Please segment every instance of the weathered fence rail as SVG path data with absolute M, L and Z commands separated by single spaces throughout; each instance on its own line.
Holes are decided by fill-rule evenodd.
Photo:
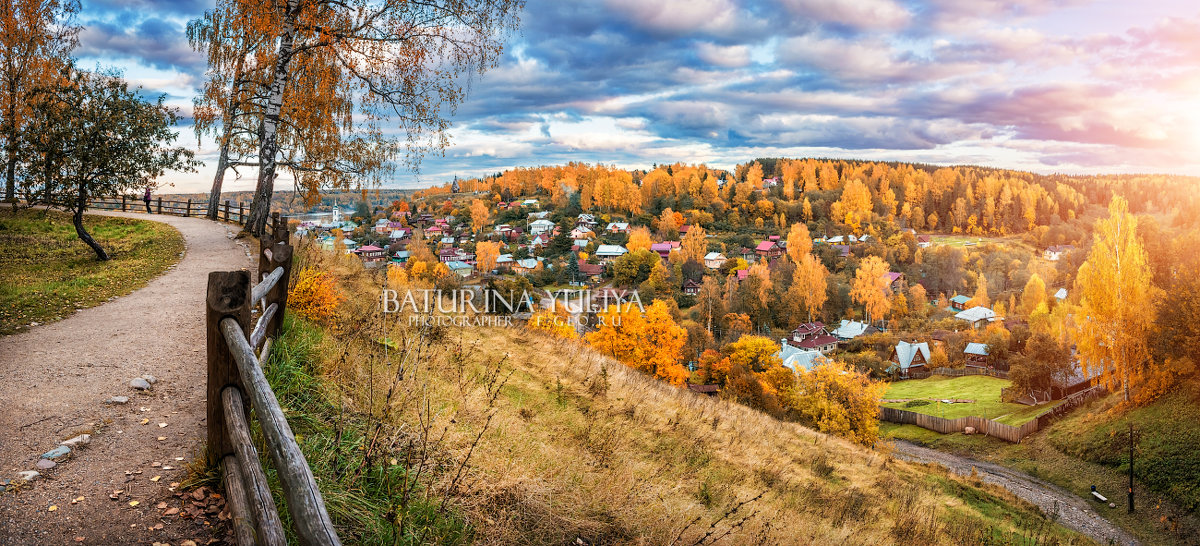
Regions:
M 286 227 L 275 212 L 272 217 L 272 229 L 260 239 L 258 283 L 252 287 L 250 271 L 211 272 L 209 276 L 207 298 L 208 402 L 208 448 L 211 459 L 221 463 L 236 539 L 239 544 L 282 545 L 286 543 L 283 527 L 250 434 L 249 409 L 253 408 L 278 475 L 299 542 L 306 545 L 336 545 L 340 542 L 311 470 L 300 449 L 261 367 L 270 351 L 271 338 L 279 333 L 285 308 L 293 253 Z M 257 307 L 263 311 L 251 329 L 252 310 Z
M 1049 425 L 1052 420 L 1068 412 L 1079 405 L 1106 392 L 1102 386 L 1097 385 L 1069 396 L 1060 404 L 1041 413 L 1028 422 L 1018 426 L 1009 425 L 982 417 L 972 416 L 949 419 L 897 408 L 880 407 L 879 420 L 901 424 L 911 424 L 930 430 L 945 434 L 965 431 L 966 427 L 972 427 L 977 434 L 992 436 L 1017 444 L 1025 437 Z
M 186 217 L 195 216 L 206 216 L 209 205 L 208 201 L 185 199 L 187 200 L 164 200 L 161 195 L 150 200 L 149 211 L 158 214 L 168 214 Z M 116 210 L 126 212 L 138 212 L 146 210 L 147 205 L 144 200 L 135 196 L 120 195 L 122 196 L 93 198 L 89 200 L 89 207 L 98 210 Z M 217 219 L 244 226 L 250 212 L 244 203 L 236 203 L 226 200 L 217 206 Z M 18 197 L 32 204 L 55 205 L 55 197 L 37 193 L 19 192 Z
M 955 368 L 940 367 L 924 372 L 911 372 L 905 377 L 896 377 L 895 380 L 914 379 L 924 379 L 936 375 L 955 377 L 983 375 L 1005 379 L 1009 378 L 1008 372 L 999 369 L 973 367 Z

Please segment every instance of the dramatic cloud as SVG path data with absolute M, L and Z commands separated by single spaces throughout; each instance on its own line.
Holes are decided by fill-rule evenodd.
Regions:
M 471 80 L 470 96 L 454 117 L 452 148 L 423 162 L 421 176 L 399 173 L 396 185 L 425 184 L 517 166 L 580 161 L 639 167 L 676 161 L 703 162 L 727 168 L 755 157 L 788 155 L 981 164 L 1048 171 L 1200 172 L 1200 64 L 1200 9 L 1185 0 L 1140 3 L 1076 0 L 605 0 L 590 2 L 529 0 L 520 32 L 513 36 L 496 68 Z M 87 0 L 80 18 L 86 26 L 77 54 L 85 61 L 126 68 L 127 76 L 185 109 L 203 79 L 204 57 L 190 49 L 183 34 L 186 22 L 211 8 L 211 0 Z M 180 184 L 203 185 L 208 167 Z M 205 142 L 200 155 L 212 154 L 211 143 Z

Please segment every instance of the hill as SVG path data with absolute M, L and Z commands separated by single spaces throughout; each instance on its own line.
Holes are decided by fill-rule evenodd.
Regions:
M 1047 544 L 1087 544 L 1087 539 L 1055 525 L 1029 504 L 996 487 L 890 457 L 883 445 L 872 450 L 777 419 L 743 406 L 677 389 L 641 374 L 572 341 L 554 339 L 517 327 L 448 327 L 411 325 L 406 317 L 379 316 L 376 295 L 383 282 L 339 257 L 308 255 L 301 266 L 320 260 L 325 279 L 347 298 L 329 327 L 293 318 L 273 354 L 267 371 L 317 476 L 336 522 L 347 531 L 346 542 L 532 543 L 777 544 L 849 542 L 879 544 L 1017 542 L 1035 537 Z

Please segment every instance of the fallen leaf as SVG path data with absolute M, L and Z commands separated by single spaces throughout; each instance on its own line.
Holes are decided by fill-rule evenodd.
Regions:
M 192 498 L 196 500 L 202 500 L 204 497 L 204 493 L 203 488 L 195 490 L 191 494 Z
M 179 513 L 179 508 L 173 507 L 168 509 L 167 509 L 164 515 L 174 515 Z
M 85 539 L 85 537 L 81 536 L 77 536 L 73 538 L 77 542 L 83 542 Z
M 155 506 L 157 507 L 156 508 L 160 509 L 164 509 L 167 507 L 167 503 L 164 501 Z
M 140 504 L 140 502 L 135 500 L 136 501 L 131 501 L 127 504 L 132 507 L 135 507 Z
M 143 419 L 139 424 L 146 425 L 149 423 L 149 419 Z
M 154 530 L 162 530 L 164 526 L 162 523 L 159 523 L 157 524 L 150 529 Z
M 49 505 L 48 511 L 51 512 L 55 511 L 59 508 L 55 505 L 51 505 L 50 507 Z
M 71 501 L 72 504 L 75 504 L 79 502 L 81 502 L 86 499 L 85 498 L 84 496 L 81 496 L 76 498 Z
M 110 498 L 115 500 L 119 499 L 120 495 L 125 491 L 122 490 L 114 490 L 112 494 L 111 493 Z
M 182 542 L 181 542 L 180 546 L 197 546 L 196 542 L 192 540 L 186 540 Z
M 158 476 L 156 475 L 149 480 L 153 482 L 158 482 L 161 478 L 161 476 Z
M 166 437 L 163 437 L 161 436 L 156 438 L 158 439 L 156 440 L 161 441 L 165 441 L 166 439 Z

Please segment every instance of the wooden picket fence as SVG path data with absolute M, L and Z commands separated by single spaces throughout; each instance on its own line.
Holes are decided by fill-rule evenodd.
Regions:
M 897 408 L 880 407 L 879 420 L 901 424 L 911 424 L 944 434 L 962 432 L 968 427 L 974 428 L 975 433 L 999 438 L 1017 444 L 1025 437 L 1047 426 L 1053 419 L 1065 414 L 1087 401 L 1107 392 L 1102 386 L 1097 385 L 1069 396 L 1060 404 L 1041 413 L 1031 420 L 1019 426 L 1009 425 L 978 416 L 971 416 L 949 419 Z
M 915 379 L 924 379 L 936 375 L 955 377 L 983 375 L 1005 379 L 1009 378 L 1008 372 L 1001 370 L 990 368 L 967 367 L 961 368 L 956 368 L 941 367 L 934 368 L 926 372 L 910 372 L 907 377 L 895 377 L 894 380 Z
M 162 196 L 158 196 L 149 203 L 150 211 L 157 214 L 168 214 L 186 217 L 198 216 L 203 217 L 208 211 L 208 201 L 178 200 L 164 200 Z M 119 197 L 114 197 L 93 199 L 90 203 L 91 207 L 100 210 L 118 210 L 124 212 L 139 212 L 146 211 L 146 203 L 140 199 L 123 195 Z M 249 207 L 242 203 L 232 203 L 229 199 L 218 205 L 216 219 L 241 225 L 245 225 L 249 212 Z
M 207 344 L 207 394 L 208 454 L 211 461 L 220 461 L 236 540 L 239 545 L 261 544 L 273 546 L 286 544 L 284 530 L 256 449 L 250 435 L 249 408 L 253 408 L 284 493 L 297 536 L 302 545 L 340 545 L 339 540 L 311 470 L 300 449 L 261 367 L 269 354 L 272 338 L 279 333 L 286 307 L 293 252 L 286 226 L 274 212 L 270 231 L 260 239 L 258 283 L 251 287 L 251 273 L 246 270 L 209 273 L 206 303 Z M 260 308 L 259 318 L 251 329 L 252 310 Z

